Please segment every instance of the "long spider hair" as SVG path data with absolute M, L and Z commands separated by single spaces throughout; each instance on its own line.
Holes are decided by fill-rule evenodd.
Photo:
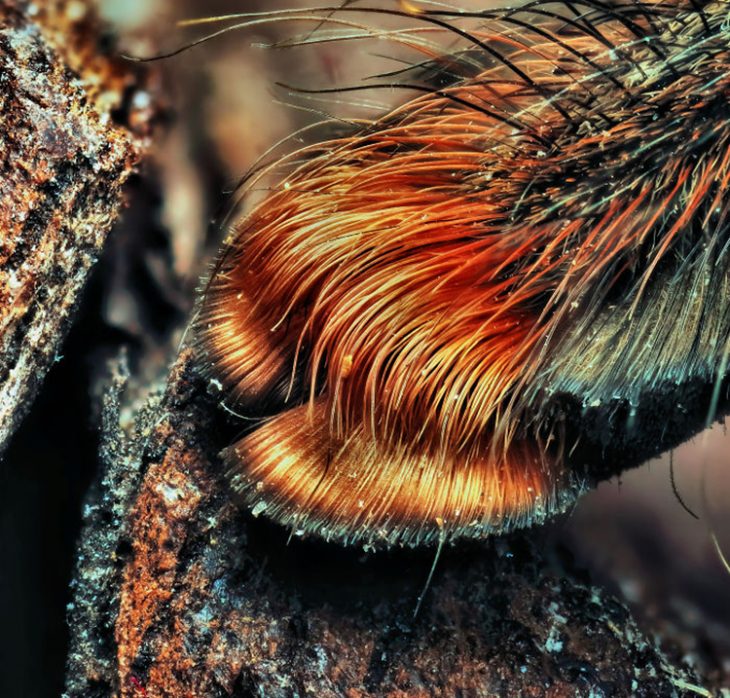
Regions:
M 360 28 L 350 17 L 407 16 L 416 26 L 388 35 L 422 55 L 422 60 L 386 76 L 383 86 L 399 85 L 411 97 L 384 115 L 329 139 L 299 149 L 264 170 L 281 172 L 279 182 L 261 204 L 236 223 L 205 288 L 195 328 L 202 370 L 223 384 L 235 405 L 269 415 L 224 453 L 234 487 L 249 505 L 296 530 L 348 542 L 384 545 L 479 537 L 538 522 L 566 508 L 591 480 L 589 462 L 605 456 L 607 435 L 629 445 L 638 406 L 676 400 L 676 386 L 711 385 L 705 407 L 712 418 L 720 400 L 730 347 L 729 183 L 730 9 L 728 2 L 565 0 L 562 4 L 537 0 L 519 8 L 472 13 L 435 9 L 346 7 L 235 17 L 233 28 L 253 22 L 301 19 Z M 439 54 L 434 32 L 457 37 L 459 45 Z M 603 435 L 580 429 L 598 410 Z M 464 19 L 481 20 L 477 29 L 462 29 Z

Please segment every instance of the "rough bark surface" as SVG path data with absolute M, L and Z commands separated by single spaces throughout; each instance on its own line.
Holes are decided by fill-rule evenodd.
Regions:
M 111 112 L 122 109 L 134 84 L 134 76 L 99 53 L 84 2 L 50 2 L 38 5 L 12 0 L 0 1 L 0 454 L 29 407 L 45 373 L 53 363 L 80 292 L 120 207 L 121 186 L 132 172 L 143 148 L 142 137 L 114 123 Z M 144 116 L 136 115 L 140 127 Z
M 229 429 L 193 368 L 190 352 L 183 352 L 172 370 L 166 392 L 153 398 L 123 429 L 119 424 L 125 380 L 120 368 L 105 401 L 103 475 L 88 504 L 69 620 L 73 638 L 67 678 L 68 697 L 248 696 L 395 697 L 458 696 L 657 696 L 712 695 L 690 669 L 673 662 L 640 630 L 621 601 L 593 585 L 541 531 L 530 531 L 480 545 L 445 550 L 419 616 L 413 610 L 432 561 L 433 551 L 372 554 L 294 539 L 288 542 L 285 532 L 242 513 L 233 504 L 215 454 Z

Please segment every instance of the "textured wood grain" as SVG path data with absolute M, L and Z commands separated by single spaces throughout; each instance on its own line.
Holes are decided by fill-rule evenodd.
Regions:
M 124 430 L 118 424 L 126 379 L 119 372 L 106 399 L 103 474 L 88 505 L 70 615 L 72 645 L 67 678 L 67 695 L 82 697 L 264 696 L 271 698 L 296 696 L 420 698 L 430 696 L 656 696 L 709 695 L 689 668 L 669 660 L 638 627 L 622 602 L 594 585 L 540 529 L 445 552 L 418 618 L 412 616 L 434 551 L 364 554 L 359 550 L 289 539 L 284 531 L 235 508 L 215 454 L 229 429 L 193 368 L 190 352 L 184 352 L 173 368 L 165 395 L 153 399 Z
M 41 6 L 6 0 L 0 6 L 0 453 L 29 407 L 45 373 L 57 357 L 61 341 L 81 291 L 120 207 L 122 185 L 132 172 L 143 147 L 142 137 L 116 124 L 111 112 L 123 109 L 135 77 L 99 54 L 91 59 L 96 45 L 90 18 L 83 2 L 49 2 Z

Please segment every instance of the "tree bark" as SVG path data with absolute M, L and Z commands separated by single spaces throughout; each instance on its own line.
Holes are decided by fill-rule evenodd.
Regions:
M 225 424 L 196 372 L 190 351 L 184 350 L 173 366 L 164 396 L 152 399 L 125 428 L 119 426 L 125 383 L 123 363 L 116 365 L 113 387 L 105 396 L 102 476 L 88 503 L 69 618 L 74 640 L 68 666 L 67 695 L 80 697 L 245 696 L 397 697 L 456 696 L 653 696 L 712 695 L 695 673 L 667 657 L 637 625 L 622 601 L 594 585 L 546 531 L 538 529 L 444 552 L 418 617 L 413 614 L 435 551 L 365 554 L 358 550 L 288 538 L 285 532 L 236 509 L 215 453 L 234 424 Z
M 91 17 L 82 3 L 48 2 L 41 7 L 18 0 L 0 2 L 0 277 L 0 454 L 30 406 L 46 372 L 58 357 L 59 347 L 90 270 L 119 211 L 122 186 L 133 171 L 143 148 L 141 133 L 136 134 L 114 122 L 111 112 L 123 109 L 134 84 L 134 74 L 121 69 L 98 50 Z

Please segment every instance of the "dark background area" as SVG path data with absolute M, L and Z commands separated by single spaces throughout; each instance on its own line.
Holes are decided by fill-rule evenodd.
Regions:
M 97 431 L 91 421 L 89 393 L 89 352 L 104 334 L 93 294 L 100 286 L 97 272 L 76 323 L 63 348 L 64 356 L 49 373 L 41 393 L 0 464 L 0 556 L 3 562 L 0 577 L 0 614 L 5 630 L 0 641 L 0 695 L 23 697 L 58 696 L 62 691 L 64 658 L 67 639 L 65 615 L 75 542 L 79 532 L 82 499 L 96 469 Z

